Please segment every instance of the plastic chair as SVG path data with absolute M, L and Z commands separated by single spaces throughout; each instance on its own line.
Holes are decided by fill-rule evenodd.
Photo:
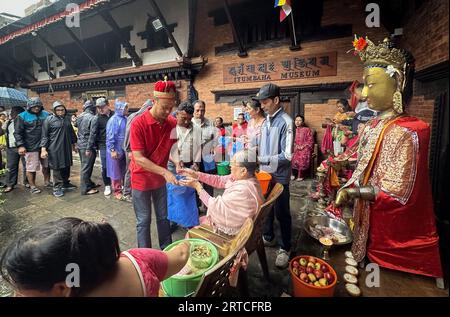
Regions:
M 249 256 L 255 251 L 257 251 L 258 256 L 264 276 L 268 281 L 270 277 L 265 250 L 265 249 L 262 237 L 264 224 L 269 213 L 272 209 L 274 204 L 277 199 L 283 191 L 284 187 L 281 183 L 276 183 L 269 194 L 266 201 L 259 209 L 254 219 L 253 231 L 246 244 L 245 247 Z M 247 278 L 247 274 L 245 270 L 241 270 L 242 280 Z M 243 281 L 244 285 L 246 281 Z M 244 292 L 248 292 L 246 289 Z

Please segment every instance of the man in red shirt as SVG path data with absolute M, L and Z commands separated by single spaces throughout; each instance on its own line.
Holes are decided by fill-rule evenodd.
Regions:
M 133 205 L 137 220 L 137 239 L 139 248 L 151 248 L 150 226 L 151 222 L 151 206 L 153 202 L 156 216 L 159 242 L 161 250 L 172 243 L 170 223 L 167 217 L 167 198 L 166 183 L 178 184 L 175 176 L 167 169 L 167 165 L 171 148 L 176 143 L 177 139 L 170 139 L 171 131 L 176 128 L 177 120 L 170 115 L 176 102 L 176 91 L 175 84 L 170 81 L 161 81 L 155 84 L 153 107 L 133 120 L 130 131 L 130 146 L 132 153 L 132 159 L 130 164 Z

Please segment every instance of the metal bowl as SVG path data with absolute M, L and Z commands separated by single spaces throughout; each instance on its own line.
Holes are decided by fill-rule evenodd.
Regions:
M 336 232 L 346 237 L 347 239 L 346 241 L 333 244 L 335 245 L 344 245 L 352 242 L 353 236 L 352 238 L 352 233 L 348 226 L 344 223 L 331 218 L 327 216 L 313 216 L 306 218 L 304 224 L 304 228 L 307 233 L 312 237 L 317 240 L 321 237 L 316 237 L 310 230 L 309 228 L 314 226 L 319 225 L 326 227 L 331 228 Z

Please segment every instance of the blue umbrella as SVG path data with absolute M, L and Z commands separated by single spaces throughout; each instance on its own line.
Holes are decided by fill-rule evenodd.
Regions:
M 0 106 L 2 106 L 6 108 L 19 107 L 26 107 L 27 101 L 28 99 L 26 95 L 22 92 L 18 90 L 12 88 L 4 87 L 0 87 Z

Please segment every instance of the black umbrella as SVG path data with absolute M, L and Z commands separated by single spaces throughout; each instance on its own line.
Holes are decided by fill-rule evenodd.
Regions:
M 0 106 L 5 107 L 3 108 L 21 107 L 25 108 L 27 103 L 28 98 L 27 97 L 24 93 L 18 90 L 12 88 L 4 87 L 0 87 Z

